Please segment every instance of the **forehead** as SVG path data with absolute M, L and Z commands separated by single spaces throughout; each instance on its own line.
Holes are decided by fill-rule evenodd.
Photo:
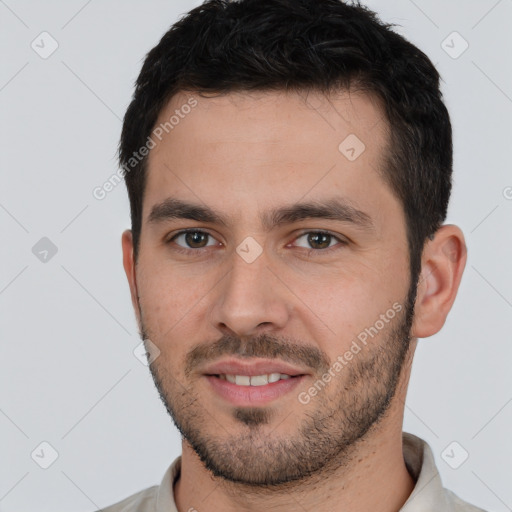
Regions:
M 251 207 L 282 204 L 301 199 L 321 200 L 325 194 L 334 192 L 356 202 L 359 196 L 377 202 L 389 199 L 390 192 L 380 174 L 387 149 L 388 125 L 379 102 L 366 94 L 343 91 L 329 97 L 317 92 L 301 93 L 280 91 L 276 92 L 239 92 L 210 97 L 182 92 L 173 97 L 160 114 L 151 136 L 155 144 L 149 155 L 143 216 L 147 217 L 152 205 L 171 196 L 202 202 L 218 209 L 236 209 L 235 214 L 247 213 Z M 376 188 L 380 189 L 380 195 L 375 193 Z

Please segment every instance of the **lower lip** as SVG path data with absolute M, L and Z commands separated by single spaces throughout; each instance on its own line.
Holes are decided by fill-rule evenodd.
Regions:
M 243 406 L 260 405 L 268 403 L 281 397 L 289 393 L 300 384 L 306 375 L 302 375 L 260 386 L 241 386 L 219 378 L 219 377 L 209 375 L 205 376 L 215 392 L 228 401 L 237 406 Z

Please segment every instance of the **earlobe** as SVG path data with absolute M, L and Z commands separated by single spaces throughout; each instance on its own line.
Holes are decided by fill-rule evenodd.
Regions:
M 415 308 L 415 314 L 412 329 L 412 336 L 421 338 L 428 337 L 438 332 L 444 324 L 447 316 L 455 300 L 466 262 L 467 252 L 464 237 L 461 230 L 455 225 L 443 225 L 435 234 L 432 240 L 427 241 L 424 248 L 422 258 L 422 268 L 419 280 Z

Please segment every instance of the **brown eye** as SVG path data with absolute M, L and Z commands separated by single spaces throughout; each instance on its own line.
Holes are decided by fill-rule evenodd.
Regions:
M 190 232 L 185 234 L 185 240 L 188 245 L 193 248 L 204 247 L 208 239 L 208 235 L 206 233 L 198 232 Z
M 309 233 L 308 236 L 308 242 L 312 248 L 319 249 L 323 249 L 329 247 L 332 237 L 330 235 L 323 233 Z
M 331 242 L 342 242 L 341 240 L 327 232 L 309 232 L 301 235 L 295 240 L 295 244 L 301 247 L 308 249 L 314 249 L 319 250 L 326 249 L 335 245 Z
M 188 231 L 179 233 L 173 237 L 170 241 L 175 242 L 179 246 L 186 249 L 198 249 L 213 245 L 215 245 L 215 239 L 208 233 L 201 231 Z

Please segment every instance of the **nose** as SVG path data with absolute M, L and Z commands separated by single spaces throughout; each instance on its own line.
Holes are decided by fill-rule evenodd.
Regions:
M 286 298 L 286 288 L 282 285 L 269 265 L 264 251 L 254 262 L 247 262 L 235 252 L 233 252 L 231 269 L 217 286 L 211 316 L 212 323 L 220 332 L 240 336 L 255 336 L 267 331 L 276 331 L 284 328 L 289 318 L 290 305 Z

